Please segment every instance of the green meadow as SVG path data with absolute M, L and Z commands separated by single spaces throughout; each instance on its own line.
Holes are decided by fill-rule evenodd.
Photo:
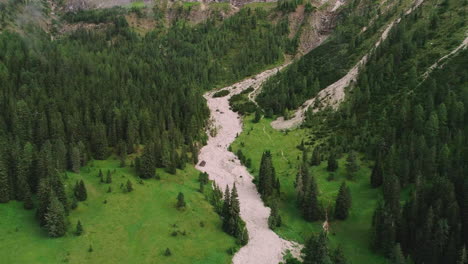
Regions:
M 81 174 L 67 173 L 66 185 L 70 192 L 76 180 L 83 179 L 87 188 L 88 200 L 79 203 L 77 208 L 71 211 L 69 218 L 70 224 L 67 234 L 61 238 L 48 238 L 45 232 L 38 226 L 33 210 L 29 211 L 24 210 L 20 202 L 13 201 L 6 204 L 0 204 L 0 258 L 2 263 L 201 263 L 230 263 L 232 257 L 226 251 L 235 245 L 234 239 L 221 230 L 221 221 L 203 194 L 199 192 L 198 173 L 191 165 L 183 171 L 177 171 L 177 175 L 170 175 L 158 169 L 161 180 L 152 180 L 139 181 L 132 167 L 119 168 L 119 162 L 116 158 L 103 161 L 93 161 L 81 170 Z M 176 196 L 183 191 L 187 205 L 185 210 L 176 210 Z M 112 172 L 112 184 L 101 183 L 98 174 L 100 168 L 106 176 L 107 170 Z M 78 220 L 82 223 L 85 232 L 80 236 L 74 236 L 75 227 Z M 128 193 L 121 189 L 121 184 L 125 184 L 129 178 L 133 185 L 134 190 Z M 163 255 L 167 247 L 171 250 L 172 256 Z M 108 193 L 109 186 L 113 191 Z M 90 245 L 93 250 L 89 252 Z
M 281 184 L 281 201 L 279 205 L 280 213 L 284 224 L 275 230 L 282 238 L 294 240 L 303 243 L 309 238 L 311 234 L 319 232 L 322 228 L 323 222 L 308 222 L 304 220 L 296 204 L 296 194 L 294 183 L 298 166 L 302 158 L 302 153 L 297 147 L 305 137 L 311 133 L 307 129 L 298 129 L 287 132 L 276 131 L 270 126 L 271 119 L 263 119 L 258 123 L 252 123 L 253 115 L 244 118 L 244 130 L 232 145 L 232 151 L 235 152 L 240 148 L 246 157 L 252 159 L 251 173 L 257 178 L 262 153 L 265 149 L 271 151 L 276 172 Z M 328 181 L 329 173 L 326 169 L 327 161 L 322 162 L 319 166 L 309 167 L 309 171 L 316 179 L 320 194 L 319 198 L 325 206 L 334 205 L 341 181 L 346 181 L 351 191 L 352 197 L 352 206 L 348 219 L 344 221 L 331 221 L 330 226 L 329 240 L 333 248 L 340 245 L 343 249 L 348 260 L 354 263 L 366 264 L 387 263 L 384 258 L 372 252 L 370 248 L 370 230 L 373 212 L 380 194 L 379 190 L 370 188 L 369 177 L 371 172 L 369 163 L 360 161 L 360 168 L 353 181 L 345 180 L 345 155 L 339 159 L 339 168 L 334 174 L 334 180 Z

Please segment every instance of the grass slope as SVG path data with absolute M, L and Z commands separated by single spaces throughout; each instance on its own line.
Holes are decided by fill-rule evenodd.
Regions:
M 255 177 L 258 173 L 261 157 L 263 150 L 270 150 L 273 156 L 273 162 L 281 184 L 282 200 L 279 206 L 281 216 L 283 220 L 283 225 L 275 230 L 281 237 L 294 240 L 303 243 L 308 239 L 313 232 L 319 232 L 322 227 L 322 222 L 308 222 L 304 220 L 296 205 L 296 195 L 294 184 L 297 168 L 302 156 L 301 152 L 297 147 L 308 132 L 303 129 L 294 130 L 287 133 L 280 132 L 271 128 L 269 119 L 263 119 L 257 124 L 252 122 L 252 115 L 244 118 L 244 130 L 235 141 L 231 147 L 234 152 L 241 148 L 246 157 L 252 159 L 252 170 Z M 344 221 L 332 221 L 329 238 L 333 247 L 341 245 L 347 258 L 353 263 L 368 264 L 387 263 L 384 258 L 373 253 L 370 249 L 370 230 L 373 211 L 380 193 L 378 189 L 370 189 L 369 176 L 371 171 L 368 164 L 360 162 L 361 168 L 355 177 L 355 181 L 346 181 L 352 193 L 353 204 L 349 218 Z M 339 160 L 339 168 L 335 174 L 335 180 L 327 181 L 326 161 L 319 166 L 309 168 L 310 172 L 315 176 L 320 192 L 320 200 L 326 205 L 333 205 L 340 185 L 345 178 L 345 156 Z
M 110 159 L 105 161 L 97 161 L 83 168 L 81 174 L 68 173 L 67 188 L 71 189 L 76 180 L 84 179 L 88 192 L 88 201 L 80 202 L 77 209 L 72 211 L 69 218 L 71 223 L 69 230 L 65 237 L 54 239 L 47 238 L 45 232 L 39 228 L 34 217 L 34 211 L 27 211 L 22 208 L 22 203 L 14 202 L 0 205 L 0 258 L 2 263 L 57 263 L 61 262 L 82 263 L 230 263 L 231 257 L 227 252 L 228 248 L 235 246 L 234 239 L 222 232 L 220 218 L 198 190 L 198 172 L 191 166 L 175 175 L 169 175 L 159 170 L 161 181 L 149 180 L 139 184 L 132 168 L 118 168 L 119 161 Z M 107 170 L 115 171 L 111 184 L 102 184 L 97 176 L 100 167 L 106 175 Z M 179 192 L 184 192 L 187 207 L 183 212 L 175 208 L 176 198 Z M 129 178 L 133 182 L 134 192 L 124 193 L 120 188 L 121 183 L 126 183 Z M 82 222 L 85 232 L 79 238 L 73 234 L 78 219 Z M 167 257 L 163 255 L 166 248 L 170 248 L 172 256 Z M 177 236 L 170 235 L 174 231 L 181 231 Z M 112 186 L 112 193 L 107 193 L 108 186 Z M 91 244 L 94 252 L 87 252 Z M 180 233 L 184 231 L 188 232 L 185 236 Z M 204 228 L 199 224 L 204 221 Z M 107 204 L 102 203 L 107 199 Z

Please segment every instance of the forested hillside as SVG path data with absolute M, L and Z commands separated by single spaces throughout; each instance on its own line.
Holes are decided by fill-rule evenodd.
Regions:
M 257 100 L 264 110 L 245 118 L 246 129 L 232 147 L 256 174 L 260 193 L 264 192 L 265 173 L 264 150 L 272 160 L 267 165 L 273 171 L 268 190 L 274 192 L 266 202 L 273 208 L 271 218 L 275 230 L 284 237 L 306 242 L 305 263 L 326 263 L 333 255 L 322 254 L 325 250 L 331 253 L 336 245 L 352 263 L 386 263 L 382 256 L 393 263 L 465 263 L 467 239 L 467 174 L 466 109 L 468 88 L 466 70 L 468 65 L 466 47 L 466 1 L 434 1 L 426 0 L 411 13 L 405 14 L 402 2 L 382 14 L 375 9 L 377 20 L 368 15 L 355 16 L 366 9 L 357 8 L 357 13 L 342 17 L 334 34 L 324 43 L 266 82 Z M 346 99 L 337 110 L 327 109 L 317 112 L 311 108 L 302 127 L 293 131 L 279 132 L 267 127 L 272 114 L 288 115 L 288 109 L 294 109 L 345 74 L 366 51 L 371 52 L 356 81 L 346 89 Z M 400 21 L 392 28 L 387 39 L 377 48 L 372 50 L 378 34 L 392 21 L 400 17 Z M 343 21 L 358 21 L 368 19 L 376 25 L 374 29 L 355 23 L 343 23 Z M 322 231 L 328 232 L 328 237 L 307 235 Z M 355 2 L 358 6 L 366 1 L 355 1 L 345 8 L 349 11 Z M 340 38 L 344 31 L 349 33 L 348 38 Z M 262 113 L 269 119 L 261 120 Z
M 468 64 L 466 50 L 461 51 L 443 63 L 442 67 L 427 75 L 423 74 L 441 57 L 449 53 L 463 42 L 466 34 L 466 1 L 426 1 L 411 14 L 403 17 L 400 23 L 390 32 L 389 39 L 374 52 L 358 78 L 357 84 L 349 89 L 346 101 L 339 111 L 314 114 L 310 110 L 306 126 L 313 127 L 318 125 L 328 132 L 325 143 L 315 147 L 313 154 L 336 156 L 354 151 L 365 153 L 366 157 L 375 161 L 369 181 L 373 188 L 382 187 L 383 198 L 374 212 L 372 224 L 372 249 L 399 263 L 404 255 L 417 263 L 459 263 L 463 249 L 468 244 L 467 221 L 467 189 L 466 155 L 467 81 L 466 68 Z M 329 167 L 334 158 L 328 158 Z
M 162 167 L 174 174 L 176 168 L 184 168 L 186 162 L 195 162 L 199 146 L 206 139 L 203 130 L 208 114 L 202 92 L 227 82 L 232 82 L 283 59 L 286 29 L 268 23 L 265 11 L 245 9 L 225 21 L 211 20 L 196 26 L 191 26 L 181 19 L 168 28 L 156 30 L 142 37 L 133 32 L 121 12 L 105 12 L 83 11 L 65 17 L 71 22 L 103 18 L 108 25 L 100 30 L 80 29 L 55 41 L 50 41 L 45 33 L 38 31 L 33 39 L 11 32 L 0 33 L 1 130 L 0 201 L 19 200 L 29 204 L 28 209 L 34 207 L 30 193 L 37 193 L 39 200 L 37 216 L 42 226 L 47 224 L 46 216 L 52 196 L 58 196 L 65 213 L 69 211 L 72 198 L 63 188 L 62 172 L 69 170 L 76 172 L 91 159 L 103 160 L 115 152 L 123 161 L 128 154 L 137 152 L 141 144 L 145 145 L 151 142 L 152 157 L 149 164 L 142 164 L 154 169 L 145 178 L 153 177 L 155 167 Z
M 337 19 L 336 28 L 332 34 L 324 43 L 305 55 L 283 72 L 273 77 L 263 86 L 262 91 L 257 100 L 265 111 L 271 111 L 276 114 L 284 115 L 290 110 L 295 109 L 308 99 L 312 98 L 321 90 L 343 77 L 356 62 L 373 47 L 383 29 L 394 17 L 399 15 L 408 6 L 412 4 L 401 1 L 399 5 L 395 2 L 374 3 L 374 1 L 360 0 L 353 0 L 344 6 Z

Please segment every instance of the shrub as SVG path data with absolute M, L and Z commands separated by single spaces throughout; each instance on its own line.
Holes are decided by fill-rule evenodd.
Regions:
M 220 90 L 213 94 L 213 98 L 223 97 L 228 95 L 230 92 L 227 90 Z

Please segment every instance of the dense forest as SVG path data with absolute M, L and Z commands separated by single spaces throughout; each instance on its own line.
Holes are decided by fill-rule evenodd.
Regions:
M 106 23 L 105 28 L 94 30 L 80 29 L 51 42 L 46 34 L 37 29 L 32 36 L 9 32 L 0 33 L 0 88 L 1 92 L 0 109 L 0 202 L 12 200 L 25 201 L 25 208 L 30 209 L 37 206 L 37 215 L 41 225 L 51 229 L 52 214 L 62 216 L 68 213 L 76 196 L 66 193 L 63 183 L 63 172 L 70 170 L 76 172 L 91 159 L 105 159 L 112 154 L 118 155 L 124 161 L 127 154 L 137 153 L 142 145 L 146 146 L 141 159 L 137 159 L 135 166 L 142 178 L 154 178 L 156 167 L 165 168 L 172 174 L 190 160 L 195 163 L 199 146 L 206 140 L 203 128 L 209 113 L 202 95 L 203 91 L 242 78 L 282 59 L 287 26 L 275 26 L 268 22 L 266 13 L 262 10 L 243 9 L 235 15 L 223 21 L 212 19 L 195 26 L 189 24 L 184 20 L 177 20 L 167 28 L 158 28 L 144 36 L 137 35 L 128 24 L 124 15 L 127 10 L 115 9 L 107 12 L 82 11 L 64 16 L 70 23 L 81 22 Z M 37 194 L 37 202 L 32 198 L 32 194 Z M 51 235 L 62 236 L 63 231 Z
M 256 100 L 266 112 L 271 112 L 275 114 L 287 115 L 287 110 L 295 109 L 308 99 L 313 97 L 321 90 L 341 78 L 372 46 L 376 39 L 379 29 L 393 16 L 399 12 L 400 5 L 392 5 L 383 15 L 379 5 L 371 5 L 372 1 L 362 0 L 354 0 L 345 6 L 335 19 L 337 25 L 332 34 L 324 43 L 302 57 L 284 71 L 276 75 L 263 85 L 262 91 Z M 363 27 L 367 29 L 362 32 Z
M 338 112 L 328 111 L 316 114 L 309 113 L 305 126 L 314 127 L 320 122 L 325 122 L 322 128 L 333 132 L 325 144 L 319 146 L 323 156 L 332 156 L 327 162 L 333 162 L 334 156 L 354 150 L 366 154 L 367 158 L 375 160 L 369 182 L 374 188 L 381 187 L 383 196 L 374 213 L 372 230 L 373 234 L 372 249 L 392 259 L 396 263 L 405 263 L 404 257 L 418 263 L 466 263 L 466 246 L 468 242 L 468 193 L 467 165 L 467 121 L 468 86 L 466 69 L 468 65 L 466 50 L 461 51 L 443 63 L 443 67 L 425 76 L 426 69 L 439 58 L 429 46 L 457 47 L 466 26 L 466 1 L 427 1 L 411 15 L 404 16 L 399 24 L 390 33 L 389 39 L 372 54 L 368 64 L 358 77 L 357 84 L 348 93 L 348 97 Z M 447 40 L 444 32 L 452 32 Z

